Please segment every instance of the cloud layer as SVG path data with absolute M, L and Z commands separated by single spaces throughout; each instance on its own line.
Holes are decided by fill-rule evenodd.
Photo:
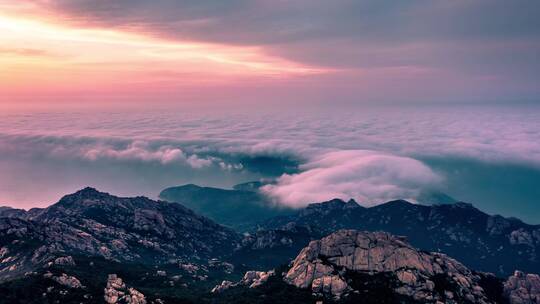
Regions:
M 344 150 L 324 154 L 301 166 L 301 173 L 281 176 L 276 184 L 263 186 L 262 190 L 276 201 L 297 208 L 304 207 L 311 203 L 324 201 L 330 198 L 339 198 L 345 200 L 354 199 L 363 206 L 371 206 L 395 199 L 415 199 L 423 189 L 430 189 L 442 180 L 430 168 L 418 161 L 411 158 L 396 156 L 378 152 L 363 150 Z
M 537 126 L 539 107 L 532 105 L 517 108 L 502 106 L 439 106 L 419 108 L 405 107 L 352 107 L 341 109 L 297 109 L 287 113 L 270 109 L 249 108 L 225 110 L 203 109 L 171 109 L 160 111 L 51 113 L 53 112 L 0 113 L 0 203 L 26 207 L 49 204 L 64 194 L 85 186 L 93 186 L 122 195 L 156 195 L 165 187 L 187 183 L 224 187 L 230 187 L 237 183 L 283 175 L 277 185 L 267 187 L 266 192 L 279 202 L 295 206 L 336 197 L 357 199 L 361 203 L 368 205 L 396 198 L 414 198 L 418 191 L 446 186 L 448 176 L 460 180 L 458 166 L 442 164 L 436 172 L 419 161 L 434 158 L 439 160 L 463 158 L 499 168 L 504 179 L 504 164 L 512 164 L 534 170 L 540 170 L 540 131 Z M 523 192 L 523 188 L 512 186 L 496 190 L 506 192 L 506 197 Z M 469 177 L 481 187 L 492 187 L 482 183 L 484 179 Z M 530 190 L 532 200 L 536 192 Z

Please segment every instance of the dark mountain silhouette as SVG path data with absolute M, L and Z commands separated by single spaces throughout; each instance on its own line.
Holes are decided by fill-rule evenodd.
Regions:
M 540 225 L 529 225 L 519 220 L 495 215 L 489 215 L 475 208 L 470 204 L 462 203 L 435 205 L 430 206 L 415 204 L 402 200 L 391 201 L 371 208 L 365 208 L 352 201 L 347 202 L 337 199 L 322 203 L 312 204 L 293 215 L 273 218 L 266 222 L 265 228 L 276 228 L 291 224 L 308 227 L 314 234 L 315 238 L 329 234 L 340 229 L 353 229 L 369 231 L 384 231 L 397 235 L 405 236 L 412 245 L 424 250 L 444 253 L 456 258 L 472 269 L 492 272 L 501 275 L 510 275 L 516 268 L 532 272 L 540 272 Z
M 269 201 L 268 199 L 257 191 L 258 185 L 254 183 L 239 184 L 235 187 L 242 190 L 230 190 L 208 187 L 202 187 L 191 184 L 175 187 L 168 188 L 162 191 L 159 195 L 161 199 L 172 202 L 178 202 L 184 205 L 198 213 L 208 217 L 219 223 L 236 229 L 240 231 L 244 231 L 252 229 L 259 223 L 274 216 L 291 214 L 294 210 L 287 208 L 277 206 Z

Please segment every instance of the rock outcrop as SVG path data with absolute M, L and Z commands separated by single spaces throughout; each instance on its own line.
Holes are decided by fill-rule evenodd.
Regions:
M 53 263 L 56 265 L 69 266 L 74 266 L 76 265 L 74 260 L 73 257 L 69 256 L 64 256 L 66 257 L 59 257 L 55 259 Z
M 304 248 L 293 262 L 291 267 L 284 277 L 285 282 L 300 288 L 310 288 L 314 294 L 318 294 L 339 299 L 348 294 L 356 292 L 354 280 L 350 278 L 356 273 L 371 275 L 380 274 L 387 274 L 396 281 L 393 287 L 394 292 L 418 302 L 431 302 L 442 301 L 446 303 L 490 303 L 483 289 L 479 284 L 481 278 L 456 261 L 443 254 L 419 251 L 407 243 L 404 238 L 398 237 L 382 232 L 363 232 L 352 230 L 340 230 L 320 240 L 312 241 L 308 247 Z
M 105 303 L 110 304 L 118 304 L 122 303 L 129 304 L 146 304 L 147 302 L 145 296 L 140 292 L 133 288 L 128 288 L 121 278 L 120 278 L 115 274 L 109 274 L 106 287 L 104 291 L 104 297 Z
M 275 270 L 266 272 L 260 271 L 247 271 L 244 276 L 242 280 L 238 282 L 224 281 L 219 285 L 215 286 L 211 291 L 213 293 L 217 293 L 222 292 L 228 289 L 233 287 L 242 286 L 250 288 L 255 288 L 267 282 L 270 277 L 275 275 Z
M 540 276 L 536 274 L 526 274 L 520 271 L 515 271 L 514 275 L 510 276 L 504 284 L 504 294 L 508 299 L 511 304 L 540 304 Z
M 80 280 L 73 276 L 70 276 L 64 273 L 58 276 L 51 276 L 53 275 L 48 273 L 44 275 L 46 276 L 44 277 L 51 277 L 52 281 L 53 280 L 59 284 L 67 287 L 76 289 L 80 288 L 84 288 L 83 287 L 81 283 Z

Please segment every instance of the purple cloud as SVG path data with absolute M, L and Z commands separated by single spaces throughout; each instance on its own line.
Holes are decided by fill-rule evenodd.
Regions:
M 539 1 L 524 0 L 514 1 L 494 0 L 440 2 L 436 1 L 410 1 L 384 2 L 373 0 L 313 1 L 309 0 L 293 1 L 184 1 L 160 0 L 151 2 L 136 0 L 105 1 L 77 0 L 54 0 L 41 3 L 42 8 L 63 14 L 64 18 L 74 23 L 97 25 L 141 32 L 173 39 L 253 46 L 260 47 L 270 54 L 312 66 L 334 69 L 339 72 L 321 77 L 310 77 L 306 82 L 300 81 L 289 83 L 272 82 L 266 94 L 273 100 L 290 98 L 291 92 L 305 100 L 319 98 L 329 101 L 342 100 L 358 102 L 394 102 L 407 96 L 408 101 L 502 101 L 510 103 L 515 100 L 535 101 L 540 91 L 537 84 L 540 80 L 540 20 L 535 13 L 540 9 Z M 248 89 L 260 93 L 264 88 L 251 88 L 243 83 L 243 91 L 229 98 L 249 95 Z M 411 75 L 411 71 L 422 71 L 421 75 Z
M 411 158 L 403 157 L 367 150 L 344 150 L 329 153 L 319 156 L 301 166 L 302 173 L 294 174 L 285 174 L 279 178 L 276 184 L 267 185 L 262 188 L 263 192 L 279 203 L 297 208 L 304 207 L 311 203 L 337 198 L 345 200 L 354 199 L 363 206 L 371 206 L 394 199 L 407 199 L 412 200 L 419 195 L 422 190 L 435 186 L 442 179 L 428 167 L 420 162 Z

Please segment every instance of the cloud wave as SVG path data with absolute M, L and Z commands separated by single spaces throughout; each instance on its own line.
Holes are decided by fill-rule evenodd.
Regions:
M 364 150 L 347 150 L 330 152 L 314 159 L 301 166 L 302 172 L 297 174 L 285 174 L 279 178 L 276 184 L 263 186 L 262 191 L 279 203 L 298 208 L 304 207 L 310 203 L 319 202 L 335 198 L 346 200 L 353 198 L 363 206 L 371 206 L 394 199 L 413 199 L 424 189 L 431 187 L 440 182 L 441 178 L 428 167 L 419 161 L 406 157 L 402 157 L 374 151 Z
M 125 148 L 123 149 L 113 149 L 115 148 L 101 146 L 89 149 L 88 151 L 84 152 L 83 157 L 89 160 L 95 161 L 101 158 L 105 158 L 123 160 L 158 161 L 164 165 L 176 162 L 181 162 L 187 164 L 193 168 L 202 168 L 210 166 L 213 162 L 212 159 L 206 158 L 201 158 L 195 154 L 188 156 L 181 149 L 170 146 L 162 146 L 155 150 L 149 149 L 148 143 L 141 141 L 134 141 Z
M 438 180 L 418 159 L 433 167 L 430 160 L 470 159 L 490 166 L 500 164 L 517 165 L 537 171 L 540 167 L 540 133 L 537 127 L 538 107 L 532 106 L 517 108 L 504 106 L 474 107 L 437 106 L 421 108 L 350 108 L 334 110 L 296 112 L 292 110 L 288 113 L 245 109 L 241 112 L 211 111 L 151 111 L 126 113 L 94 112 L 64 113 L 0 113 L 0 202 L 29 206 L 52 202 L 64 194 L 88 185 L 123 195 L 152 195 L 169 186 L 190 183 L 221 187 L 231 187 L 235 184 L 265 178 L 274 178 L 288 172 L 272 190 L 274 199 L 282 198 L 289 204 L 299 204 L 341 197 L 346 199 L 353 197 L 366 204 L 388 199 L 414 197 L 419 188 L 430 186 Z M 433 168 L 444 178 L 442 192 L 453 195 L 446 187 L 455 176 L 456 167 Z M 516 187 L 498 189 L 500 193 L 516 195 L 524 191 L 524 184 Z M 379 151 L 368 155 L 358 152 L 337 152 L 361 150 Z M 325 187 L 306 188 L 309 181 Z M 485 181 L 478 179 L 475 184 L 485 188 Z M 460 195 L 454 196 L 459 199 L 468 199 Z

